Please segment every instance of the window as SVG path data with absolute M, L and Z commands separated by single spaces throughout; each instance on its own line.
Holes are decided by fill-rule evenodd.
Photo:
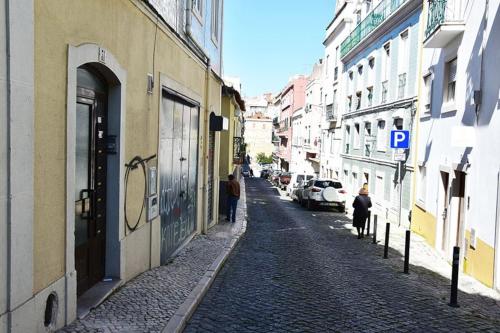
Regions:
M 401 118 L 397 118 L 395 119 L 394 120 L 394 129 L 397 130 L 403 130 L 403 119 Z
M 200 17 L 202 16 L 203 10 L 203 0 L 192 0 L 192 4 L 193 12 L 199 16 Z
M 332 105 L 333 111 L 332 109 L 333 114 L 335 114 L 337 110 L 336 111 L 337 107 L 337 90 L 333 90 L 333 94 L 332 101 L 333 107 Z
M 327 78 L 329 75 L 329 61 L 330 55 L 327 55 L 326 57 L 325 70 L 325 74 Z
M 361 107 L 362 96 L 362 92 L 358 91 L 356 94 L 356 110 L 359 110 Z
M 334 153 L 334 149 L 335 145 L 334 146 L 335 139 L 335 137 L 332 132 L 331 136 L 330 145 L 330 153 L 332 154 Z
M 386 43 L 383 48 L 384 48 L 383 53 L 382 73 L 382 79 L 384 80 L 388 80 L 390 71 L 390 43 Z
M 361 75 L 363 74 L 363 65 L 359 65 L 358 68 L 358 74 Z
M 347 100 L 348 108 L 347 108 L 349 112 L 352 111 L 352 96 L 348 96 Z
M 366 13 L 369 13 L 371 11 L 372 5 L 372 0 L 366 0 Z
M 377 124 L 377 150 L 380 151 L 386 151 L 387 139 L 386 122 L 383 120 L 379 120 Z
M 432 84 L 432 74 L 428 74 L 423 78 L 424 82 L 424 90 L 425 88 L 424 96 L 424 100 L 423 100 L 425 108 L 425 111 L 428 112 L 430 111 L 431 102 Z
M 346 126 L 345 131 L 345 141 L 344 139 L 345 145 L 345 154 L 349 154 L 350 152 L 350 126 Z
M 456 80 L 457 62 L 457 58 L 454 59 L 446 63 L 447 82 L 446 97 L 446 101 L 452 103 L 455 101 L 455 94 Z
M 320 100 L 321 106 L 323 103 L 323 90 L 324 89 L 320 88 Z
M 398 99 L 402 99 L 405 97 L 406 83 L 406 73 L 399 75 L 398 88 Z
M 360 143 L 360 128 L 359 124 L 355 124 L 354 127 L 355 125 L 354 141 L 353 145 L 354 149 L 359 149 Z
M 398 71 L 400 73 L 406 73 L 408 68 L 409 61 L 408 50 L 408 30 L 405 30 L 404 32 L 400 34 L 399 52 Z
M 388 81 L 384 81 L 383 83 L 382 81 L 381 98 L 381 103 L 383 104 L 387 102 L 388 86 Z
M 418 199 L 421 203 L 425 203 L 426 193 L 426 167 L 424 166 L 419 166 L 419 181 L 417 187 L 418 185 L 418 191 L 417 196 L 418 194 Z
M 212 0 L 212 12 L 211 25 L 212 37 L 216 43 L 219 39 L 219 16 L 220 0 Z
M 369 57 L 368 64 L 370 68 L 371 69 L 375 68 L 374 67 L 375 58 L 373 57 L 371 57 L 370 59 Z
M 352 193 L 358 193 L 359 188 L 358 187 L 359 182 L 358 179 L 358 173 L 356 172 L 352 172 Z
M 385 200 L 385 190 L 384 175 L 382 174 L 378 174 L 378 172 L 376 176 L 375 189 L 375 195 L 377 199 L 377 201 L 381 202 L 381 201 Z
M 366 158 L 371 156 L 371 123 L 367 122 L 366 124 L 365 122 L 364 137 L 364 150 Z
M 361 15 L 361 10 L 357 10 L 359 11 L 356 11 L 356 25 L 358 25 L 361 21 L 362 16 Z
M 367 90 L 367 106 L 370 107 L 372 106 L 373 98 L 373 87 L 368 87 Z

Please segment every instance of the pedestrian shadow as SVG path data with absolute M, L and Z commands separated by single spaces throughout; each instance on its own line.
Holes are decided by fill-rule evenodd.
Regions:
M 439 305 L 444 312 L 449 313 L 455 312 L 460 315 L 472 316 L 478 323 L 481 323 L 493 325 L 495 332 L 500 332 L 500 300 L 478 293 L 465 291 L 459 285 L 458 296 L 459 309 L 448 306 L 450 300 L 451 280 L 451 265 L 449 268 L 449 278 L 444 276 L 437 272 L 425 267 L 411 263 L 411 250 L 410 254 L 409 274 L 403 273 L 404 263 L 404 252 L 392 247 L 389 244 L 387 260 L 383 258 L 384 252 L 385 234 L 377 235 L 377 242 L 373 244 L 373 234 L 358 240 L 354 230 L 350 225 L 352 224 L 351 220 L 347 218 L 343 220 L 328 221 L 328 225 L 335 224 L 331 231 L 346 237 L 352 237 L 352 241 L 356 243 L 359 250 L 364 256 L 370 257 L 374 264 L 374 266 L 383 267 L 393 274 L 395 284 L 397 283 L 408 284 L 420 295 L 434 306 Z

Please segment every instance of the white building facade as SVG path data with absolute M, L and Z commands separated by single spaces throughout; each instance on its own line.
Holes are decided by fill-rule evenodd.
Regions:
M 500 1 L 483 1 L 449 0 L 445 1 L 424 1 L 425 26 L 421 75 L 417 78 L 421 86 L 418 116 L 418 145 L 415 166 L 417 170 L 414 183 L 415 190 L 412 229 L 421 234 L 443 255 L 450 259 L 454 245 L 461 248 L 461 266 L 464 271 L 488 286 L 500 289 L 500 149 L 496 143 L 500 142 L 500 100 L 499 96 L 500 76 L 497 70 L 500 58 Z
M 295 111 L 292 118 L 292 154 L 290 167 L 290 171 L 297 174 L 314 175 L 319 175 L 320 169 L 320 164 L 321 126 L 322 108 L 320 104 L 321 100 L 321 95 L 323 72 L 323 61 L 321 60 L 314 65 L 305 89 L 305 106 Z

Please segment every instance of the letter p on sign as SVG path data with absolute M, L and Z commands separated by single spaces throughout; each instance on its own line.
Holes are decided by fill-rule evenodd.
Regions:
M 391 142 L 391 148 L 402 149 L 408 149 L 409 147 L 410 136 L 409 131 L 399 130 L 395 130 L 391 131 L 391 139 L 390 144 Z

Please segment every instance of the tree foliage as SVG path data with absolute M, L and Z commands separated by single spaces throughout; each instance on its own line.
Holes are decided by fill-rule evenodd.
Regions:
M 265 153 L 261 153 L 263 152 L 259 153 L 258 153 L 256 157 L 258 163 L 261 164 L 271 164 L 273 162 L 272 155 L 266 156 Z

